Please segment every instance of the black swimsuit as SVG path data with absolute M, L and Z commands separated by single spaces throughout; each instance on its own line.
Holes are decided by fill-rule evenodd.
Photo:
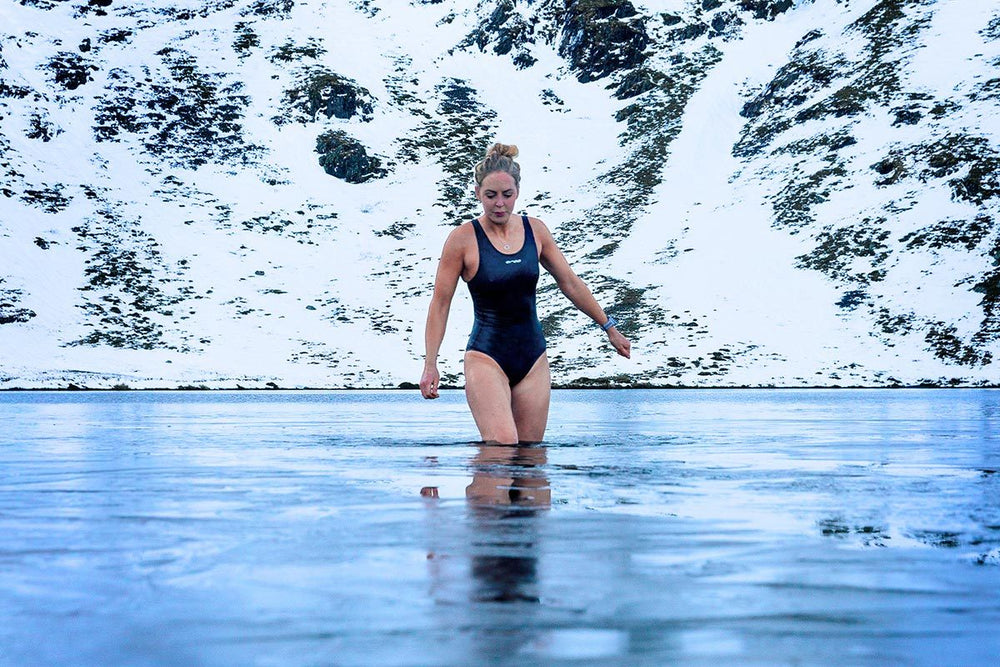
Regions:
M 518 384 L 544 352 L 546 347 L 541 325 L 537 317 L 535 292 L 539 274 L 538 250 L 527 216 L 522 216 L 524 228 L 524 244 L 519 252 L 507 255 L 497 250 L 489 240 L 478 220 L 473 220 L 479 254 L 479 264 L 476 274 L 467 282 L 474 305 L 475 319 L 466 349 L 482 352 L 495 360 L 506 375 L 511 386 Z

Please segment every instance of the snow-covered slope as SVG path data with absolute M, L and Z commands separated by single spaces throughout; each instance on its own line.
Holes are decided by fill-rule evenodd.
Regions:
M 616 359 L 600 332 L 543 277 L 539 299 L 555 382 L 602 385 L 862 385 L 995 383 L 1000 333 L 1000 9 L 995 3 L 915 0 L 189 0 L 2 0 L 0 15 L 0 387 L 397 386 L 420 376 L 425 315 L 440 247 L 452 226 L 475 213 L 470 167 L 493 140 L 519 144 L 523 174 L 520 207 L 548 223 L 573 265 L 636 343 L 632 361 Z M 461 384 L 461 354 L 472 318 L 467 294 L 459 289 L 441 356 L 446 381 Z

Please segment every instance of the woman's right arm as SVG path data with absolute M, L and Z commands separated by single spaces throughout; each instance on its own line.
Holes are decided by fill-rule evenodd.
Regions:
M 420 382 L 421 393 L 424 398 L 431 399 L 438 397 L 440 375 L 437 368 L 437 357 L 445 332 L 452 299 L 464 265 L 464 256 L 458 228 L 451 233 L 445 243 L 439 263 L 432 297 L 428 312 L 425 330 L 425 343 L 426 353 L 424 367 Z

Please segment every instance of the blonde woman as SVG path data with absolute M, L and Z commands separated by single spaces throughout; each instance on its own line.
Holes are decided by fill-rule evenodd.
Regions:
M 423 398 L 437 398 L 440 378 L 436 362 L 459 277 L 466 282 L 473 300 L 475 319 L 464 359 L 467 400 L 483 441 L 502 444 L 543 441 L 547 421 L 551 387 L 545 340 L 536 311 L 536 287 L 541 265 L 554 277 L 563 294 L 605 331 L 614 349 L 623 357 L 630 357 L 630 342 L 617 330 L 617 322 L 606 314 L 582 280 L 574 273 L 545 225 L 536 218 L 514 214 L 520 183 L 520 167 L 514 159 L 518 154 L 517 146 L 498 144 L 492 145 L 485 158 L 475 166 L 475 195 L 482 205 L 482 214 L 456 228 L 446 240 L 439 263 L 425 330 L 426 357 L 420 387 Z

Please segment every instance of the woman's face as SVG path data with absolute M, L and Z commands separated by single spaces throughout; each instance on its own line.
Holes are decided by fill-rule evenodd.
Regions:
M 518 194 L 518 189 L 513 177 L 507 173 L 500 170 L 487 175 L 476 189 L 476 196 L 482 204 L 484 213 L 487 219 L 498 224 L 505 224 L 514 210 Z

